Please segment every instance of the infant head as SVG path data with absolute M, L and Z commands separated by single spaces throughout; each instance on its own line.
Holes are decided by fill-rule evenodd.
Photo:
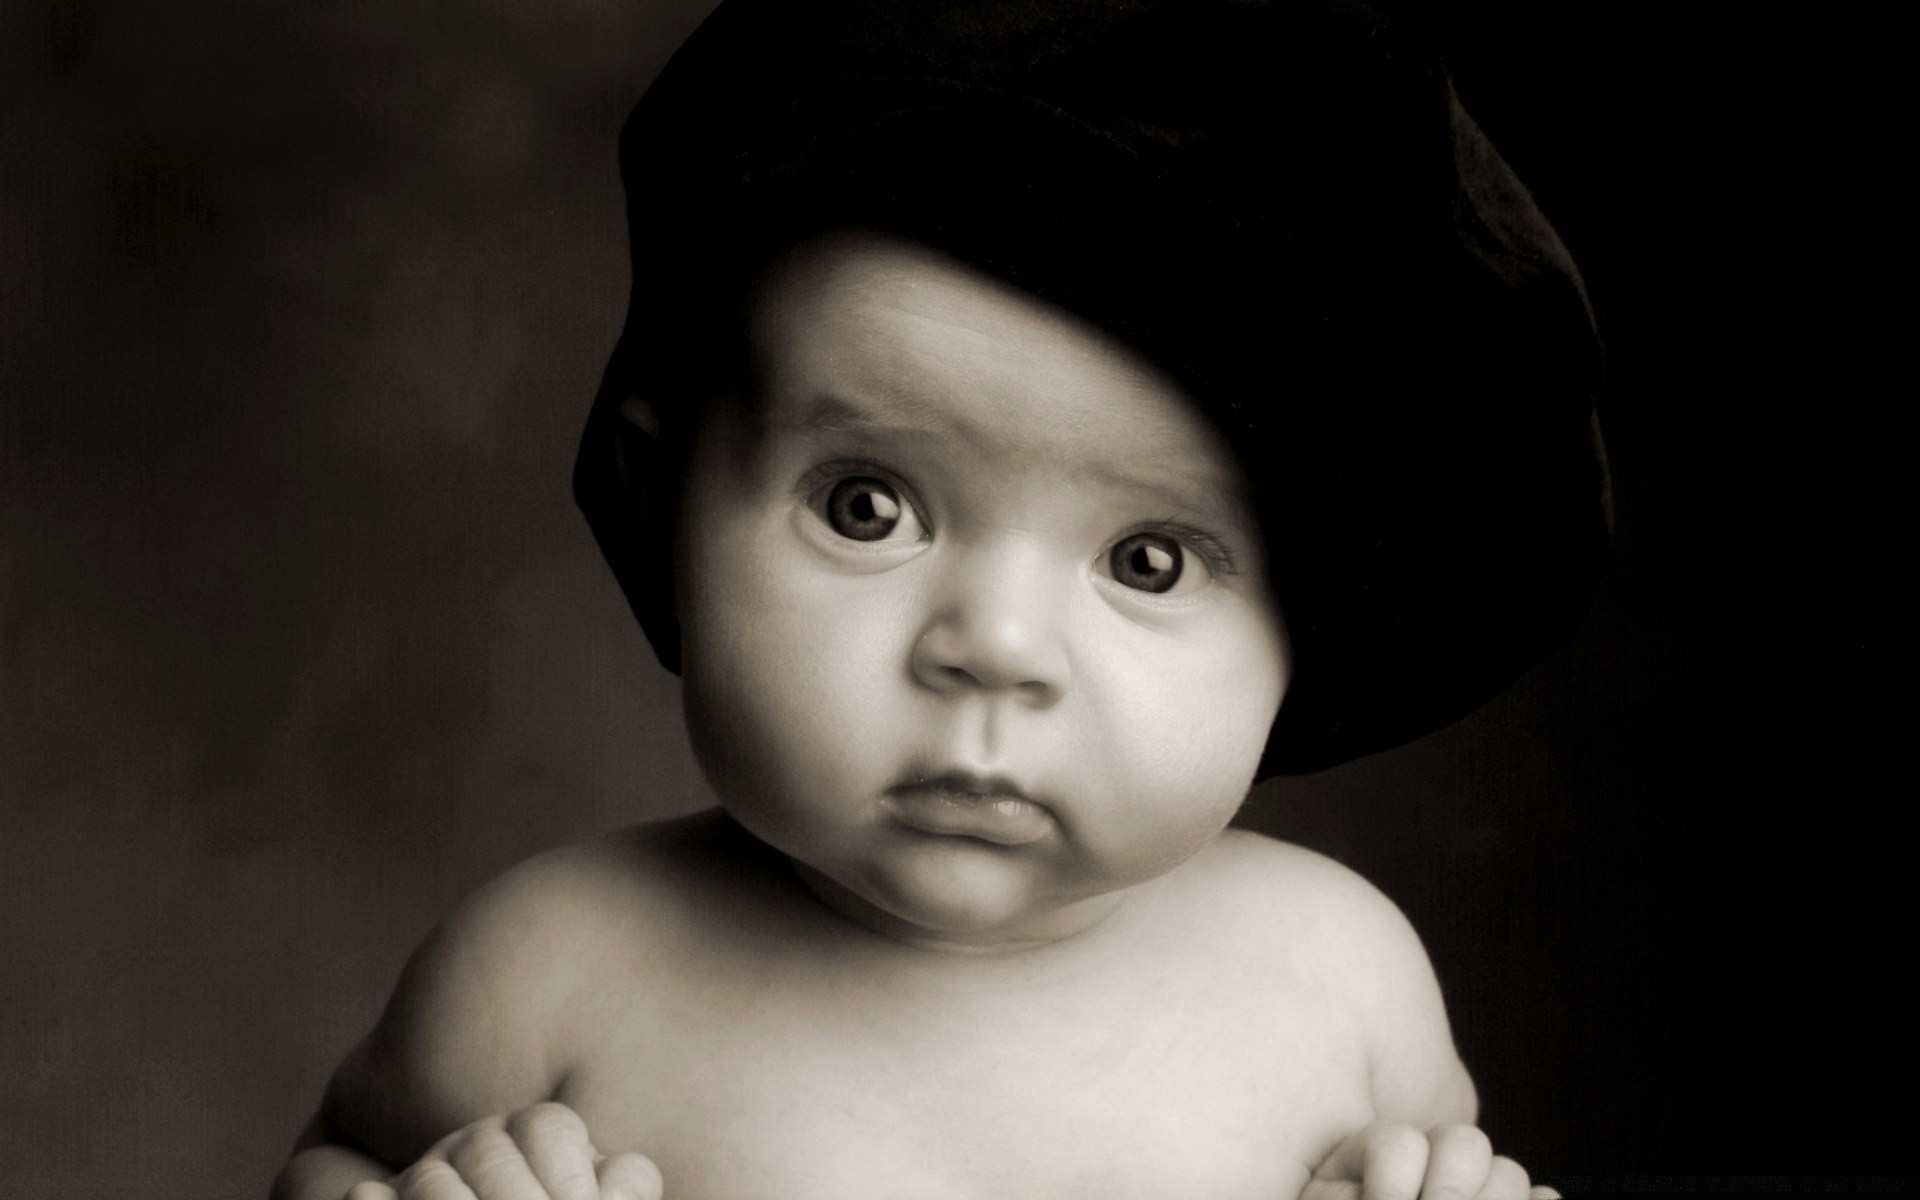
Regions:
M 1471 711 L 1564 637 L 1586 607 L 1608 537 L 1605 471 L 1591 419 L 1598 349 L 1579 278 L 1559 240 L 1456 98 L 1438 61 L 1361 10 L 1315 0 L 1090 5 L 1074 0 L 727 0 L 670 64 L 630 118 L 622 140 L 635 278 L 628 318 L 583 440 L 575 491 L 663 665 L 680 670 L 683 644 L 715 645 L 680 590 L 706 577 L 674 560 L 679 457 L 624 433 L 632 399 L 669 436 L 716 392 L 740 392 L 721 423 L 728 460 L 701 440 L 695 511 L 719 503 L 781 448 L 829 435 L 914 430 L 941 455 L 924 478 L 886 460 L 821 476 L 802 509 L 883 587 L 910 577 L 936 612 L 949 534 L 970 554 L 971 508 L 935 490 L 964 461 L 1001 470 L 1018 552 L 1040 554 L 1042 514 L 1119 478 L 1187 489 L 1156 515 L 1126 514 L 1089 556 L 1093 594 L 1152 612 L 1165 629 L 1258 581 L 1286 616 L 1286 688 L 1257 765 L 1260 775 L 1318 770 L 1415 738 Z M 744 317 L 727 306 L 752 293 L 757 379 L 732 389 Z M 1131 703 L 1150 722 L 1180 689 L 1146 669 Z M 871 610 L 831 608 L 833 621 L 908 622 L 908 605 L 890 598 Z M 1231 513 L 1247 548 L 1209 546 L 1206 514 Z M 1020 474 L 1047 454 L 1087 456 L 1085 471 L 1060 457 L 1047 489 Z M 809 246 L 756 291 L 747 284 L 793 246 Z M 785 396 L 770 381 L 818 378 L 823 394 Z M 930 627 L 925 654 L 946 654 L 953 621 Z M 992 453 L 959 451 L 960 431 L 1005 443 Z M 848 228 L 886 231 L 861 243 L 818 239 Z M 932 395 L 878 382 L 891 366 Z M 1106 378 L 1105 405 L 1083 403 Z
M 1240 468 L 1220 433 L 1166 374 L 1089 323 L 918 243 L 882 235 L 839 235 L 807 242 L 766 275 L 749 307 L 746 384 L 707 411 L 689 453 L 675 562 L 687 719 L 703 769 L 734 816 L 844 902 L 877 917 L 943 935 L 1038 933 L 1182 862 L 1221 830 L 1246 795 L 1287 683 L 1284 628 L 1267 586 L 1265 549 Z

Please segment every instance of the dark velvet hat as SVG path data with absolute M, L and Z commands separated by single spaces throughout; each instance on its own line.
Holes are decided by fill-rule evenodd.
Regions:
M 1580 278 L 1558 237 L 1460 103 L 1434 55 L 1364 10 L 1341 4 L 1271 0 L 726 0 L 670 62 L 631 115 L 620 142 L 634 264 L 630 311 L 582 441 L 575 493 L 663 665 L 679 669 L 671 579 L 670 464 L 623 434 L 622 403 L 639 394 L 665 410 L 700 397 L 673 381 L 727 294 L 778 250 L 810 232 L 856 226 L 912 236 L 1076 312 L 1136 347 L 1184 385 L 1241 455 L 1263 523 L 1271 575 L 1294 646 L 1294 677 L 1270 738 L 1260 774 L 1312 772 L 1418 737 L 1470 712 L 1566 637 L 1588 607 L 1610 532 L 1606 469 L 1592 414 L 1601 356 Z

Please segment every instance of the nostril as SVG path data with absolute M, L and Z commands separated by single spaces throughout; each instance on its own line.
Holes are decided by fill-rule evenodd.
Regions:
M 1038 709 L 1051 706 L 1060 696 L 1060 690 L 1056 683 L 1043 680 L 1029 680 L 1019 685 L 1019 693 L 1028 706 Z
M 946 692 L 991 692 L 1019 698 L 1026 704 L 1045 706 L 1053 701 L 1065 681 L 1064 649 L 1031 612 L 980 611 L 977 603 L 973 610 L 944 613 L 921 631 L 912 649 L 910 668 L 922 685 Z M 994 594 L 1002 611 L 1012 604 L 1005 589 Z

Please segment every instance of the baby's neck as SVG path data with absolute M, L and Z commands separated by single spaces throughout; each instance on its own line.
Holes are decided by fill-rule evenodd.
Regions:
M 968 956 L 1035 956 L 1054 952 L 1073 953 L 1082 944 L 1123 934 L 1138 888 L 1106 893 L 1049 907 L 1015 926 L 999 925 L 983 929 L 938 929 L 918 925 L 879 907 L 806 864 L 788 859 L 792 873 L 809 894 L 831 913 L 858 930 L 915 951 Z

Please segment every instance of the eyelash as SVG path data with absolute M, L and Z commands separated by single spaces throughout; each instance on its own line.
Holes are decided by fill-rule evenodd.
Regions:
M 814 495 L 828 484 L 847 478 L 868 476 L 885 482 L 907 500 L 917 515 L 923 530 L 930 535 L 933 529 L 925 508 L 912 490 L 892 472 L 871 462 L 859 460 L 832 460 L 809 469 L 795 485 L 795 493 L 804 500 Z
M 1211 533 L 1171 519 L 1146 524 L 1123 532 L 1110 545 L 1136 533 L 1159 533 L 1173 538 L 1200 555 L 1213 575 L 1234 575 L 1240 573 L 1237 560 L 1225 542 Z
M 796 493 L 803 498 L 811 496 L 830 483 L 849 477 L 867 475 L 883 480 L 898 491 L 912 506 L 925 532 L 930 536 L 934 531 L 926 508 L 896 474 L 872 462 L 863 460 L 832 460 L 808 469 L 795 486 Z M 1170 518 L 1146 523 L 1119 533 L 1108 546 L 1136 533 L 1157 532 L 1174 538 L 1200 555 L 1208 569 L 1215 575 L 1234 575 L 1240 573 L 1237 559 L 1224 541 L 1209 532 Z

